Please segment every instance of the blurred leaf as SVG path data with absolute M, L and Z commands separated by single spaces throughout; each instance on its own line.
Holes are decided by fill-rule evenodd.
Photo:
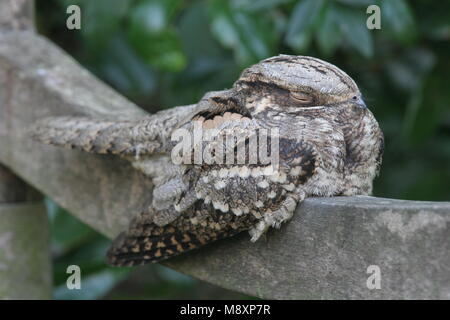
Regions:
M 143 59 L 153 66 L 164 70 L 176 72 L 182 70 L 186 65 L 186 58 L 181 49 L 181 44 L 177 33 L 174 27 L 169 23 L 171 18 L 179 7 L 180 1 L 178 0 L 163 1 L 153 0 L 145 0 L 133 9 L 129 30 L 129 37 L 131 42 Z
M 323 0 L 302 0 L 304 1 L 299 1 L 293 10 L 287 27 L 286 42 L 289 46 L 298 51 L 304 50 L 308 47 L 311 37 L 311 33 L 315 24 L 320 16 L 320 12 L 323 6 L 324 2 Z
M 399 41 L 406 42 L 410 41 L 414 37 L 415 29 L 415 24 L 414 19 L 409 6 L 406 1 L 402 0 L 383 0 L 380 2 L 380 6 L 382 18 L 382 29 L 386 25 L 386 29 L 392 32 L 396 37 Z
M 183 50 L 189 58 L 189 64 L 183 73 L 177 75 L 176 79 L 171 80 L 173 85 L 171 89 L 165 96 L 165 100 L 169 101 L 170 105 L 192 103 L 198 101 L 205 92 L 229 86 L 235 79 L 239 71 L 240 71 L 230 53 L 224 51 L 220 44 L 213 36 L 210 29 L 204 27 L 209 23 L 208 18 L 208 10 L 205 2 L 199 2 L 185 10 L 179 21 L 178 28 L 182 41 Z M 172 93 L 177 91 L 177 95 Z
M 245 1 L 240 1 L 242 2 L 241 7 L 243 10 L 256 11 L 269 10 L 282 4 L 290 3 L 294 1 L 292 0 L 256 0 L 258 1 L 252 0 L 249 0 Z
M 197 58 L 202 58 L 206 56 L 223 56 L 222 48 L 220 47 L 218 42 L 214 39 L 209 28 L 204 28 L 208 23 L 207 8 L 204 2 L 200 2 L 187 8 L 179 20 L 178 28 L 184 50 L 190 59 Z
M 406 112 L 403 124 L 403 128 L 402 132 L 404 140 L 410 140 L 407 142 L 410 142 L 412 134 L 411 134 L 413 130 L 413 126 L 420 108 L 423 106 L 423 92 L 422 88 L 417 88 L 410 97 L 409 102 L 408 100 Z
M 418 37 L 422 37 L 437 41 L 450 41 L 450 1 L 423 1 L 417 2 L 409 3 L 409 8 L 414 19 L 416 28 L 415 29 Z
M 256 62 L 273 54 L 273 50 L 275 37 L 274 30 L 269 23 L 260 16 L 249 14 L 239 10 L 232 10 L 228 1 L 224 0 L 213 0 L 211 3 L 212 31 L 215 37 L 227 48 L 233 49 L 239 64 L 245 66 Z
M 94 1 L 86 0 L 80 0 L 79 3 L 82 14 L 82 24 L 81 33 L 85 38 L 88 45 L 92 47 L 93 50 L 102 50 L 104 46 L 108 43 L 110 35 L 118 30 L 119 27 L 122 20 L 128 12 L 131 1 L 129 0 L 98 0 Z
M 422 7 L 419 8 L 420 12 L 424 11 L 423 12 L 427 14 L 415 15 L 421 18 L 416 20 L 415 20 L 419 26 L 416 30 L 418 32 L 423 33 L 424 37 L 428 38 L 432 40 L 441 41 L 450 41 L 450 1 L 445 2 L 441 1 L 439 2 L 433 2 L 433 9 L 431 10 L 429 9 L 430 3 L 427 3 L 427 6 L 422 9 Z
M 402 54 L 391 60 L 386 64 L 386 70 L 396 86 L 401 89 L 413 93 L 420 89 L 424 79 L 427 74 L 435 64 L 435 58 L 432 52 L 425 49 L 415 48 L 406 51 Z
M 365 57 L 368 58 L 372 57 L 374 52 L 372 36 L 366 26 L 366 20 L 365 11 L 359 10 L 350 9 L 343 7 L 338 7 L 336 6 L 334 10 L 334 14 L 336 18 L 338 25 L 348 44 L 355 49 Z
M 285 32 L 286 29 L 288 24 L 288 17 L 283 12 L 279 11 L 271 11 L 270 13 L 272 21 L 273 21 L 274 29 L 277 38 L 281 38 Z
M 190 277 L 171 269 L 163 266 L 158 266 L 156 269 L 157 274 L 163 279 L 169 282 L 172 282 L 183 285 L 184 284 L 192 284 L 196 281 L 194 279 Z
M 408 142 L 411 142 L 416 145 L 423 143 L 428 139 L 433 139 L 437 132 L 439 126 L 445 123 L 445 110 L 450 110 L 448 103 L 450 100 L 450 93 L 446 88 L 449 86 L 440 74 L 432 73 L 431 75 L 427 75 L 423 82 L 421 90 L 422 99 L 420 107 L 417 107 L 411 110 L 408 108 L 405 116 L 404 125 L 405 134 L 408 138 Z M 442 149 L 446 149 L 443 145 Z
M 110 241 L 106 239 L 90 227 L 82 223 L 64 210 L 56 205 L 52 200 L 46 198 L 47 209 L 51 225 L 51 238 L 53 257 L 53 262 L 54 282 L 57 287 L 54 292 L 55 299 L 94 299 L 103 295 L 124 276 L 130 271 L 128 269 L 114 268 L 108 267 L 105 263 L 105 253 Z M 66 286 L 66 282 L 69 275 L 66 272 L 68 265 L 77 265 L 81 268 L 82 290 L 68 290 Z
M 48 198 L 46 202 L 51 223 L 53 251 L 59 255 L 64 253 L 85 242 L 86 239 L 91 239 L 97 233 L 87 226 L 81 223 L 66 211 L 58 206 Z
M 170 26 L 170 22 L 174 15 L 180 7 L 181 0 L 166 0 L 162 1 L 158 0 L 143 0 L 133 9 L 132 16 L 132 23 L 145 30 L 145 33 L 150 34 L 152 33 L 157 34 L 164 32 L 166 28 Z
M 111 40 L 110 44 L 107 51 L 108 55 L 104 57 L 102 62 L 97 67 L 105 79 L 115 87 L 128 96 L 135 96 L 144 93 L 150 94 L 156 87 L 154 71 L 146 64 L 141 60 L 122 34 L 116 34 Z
M 370 5 L 375 4 L 376 0 L 375 1 L 373 0 L 334 0 L 336 1 L 345 4 L 350 5 L 356 7 L 366 7 Z
M 332 54 L 341 41 L 342 36 L 340 31 L 336 23 L 336 19 L 333 8 L 327 5 L 320 22 L 318 26 L 317 35 L 317 42 L 320 49 L 323 54 L 328 55 Z

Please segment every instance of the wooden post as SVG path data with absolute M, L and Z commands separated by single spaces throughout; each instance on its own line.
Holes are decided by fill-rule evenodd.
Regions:
M 49 299 L 52 295 L 52 271 L 50 258 L 49 229 L 45 206 L 42 201 L 42 196 L 4 166 L 0 164 L 0 299 Z M 22 30 L 34 33 L 33 1 L 27 0 L 0 0 L 0 32 L 18 31 Z M 2 130 L 8 130 L 5 126 Z
M 7 169 L 0 165 L 0 299 L 49 299 L 52 295 L 52 277 L 50 255 L 48 219 L 46 213 L 46 209 L 39 194 Z

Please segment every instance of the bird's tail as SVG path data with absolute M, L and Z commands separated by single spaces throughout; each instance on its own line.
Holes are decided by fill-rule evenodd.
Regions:
M 158 262 L 180 254 L 200 247 L 210 242 L 217 240 L 220 236 L 212 235 L 207 236 L 205 235 L 199 236 L 189 232 L 183 232 L 169 225 L 160 227 L 155 224 L 151 223 L 140 229 L 131 229 L 126 232 L 121 233 L 113 242 L 107 254 L 107 263 L 113 266 L 132 266 Z

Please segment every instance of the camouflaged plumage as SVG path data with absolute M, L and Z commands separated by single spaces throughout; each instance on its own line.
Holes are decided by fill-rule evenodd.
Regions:
M 120 266 L 156 262 L 246 230 L 250 232 L 251 240 L 255 241 L 270 227 L 277 227 L 291 218 L 298 203 L 307 197 L 345 195 L 369 195 L 372 190 L 372 181 L 379 171 L 383 148 L 383 135 L 372 113 L 366 108 L 357 85 L 348 75 L 333 65 L 312 57 L 280 55 L 263 61 L 245 70 L 231 89 L 208 93 L 194 106 L 181 107 L 136 121 L 102 121 L 95 119 L 65 117 L 44 119 L 35 130 L 35 137 L 42 142 L 98 153 L 107 153 L 119 155 L 131 161 L 134 167 L 153 179 L 154 184 L 152 204 L 133 219 L 129 228 L 114 241 L 108 253 L 108 263 Z M 224 143 L 219 138 L 234 134 L 232 151 L 241 145 L 249 149 L 250 142 L 260 131 L 277 129 L 279 163 L 276 168 L 258 158 L 256 162 L 249 162 L 251 152 L 238 161 L 238 155 L 233 152 L 234 163 L 209 163 L 174 164 L 170 157 L 177 145 L 171 138 L 173 131 L 181 129 L 193 134 L 196 122 L 204 131 L 213 130 L 213 141 L 200 141 L 201 148 L 218 150 Z M 263 140 L 256 138 L 258 146 Z

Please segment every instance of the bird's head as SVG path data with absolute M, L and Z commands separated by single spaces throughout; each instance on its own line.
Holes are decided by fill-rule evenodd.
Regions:
M 363 114 L 366 107 L 356 83 L 344 72 L 335 66 L 319 59 L 305 56 L 280 55 L 262 61 L 244 70 L 231 89 L 207 93 L 201 100 L 193 118 L 208 122 L 206 127 L 215 127 L 214 119 L 219 123 L 226 120 L 232 115 L 246 119 L 253 119 L 262 126 L 285 126 L 290 123 L 294 126 L 296 122 L 289 119 L 301 115 L 315 118 L 338 111 L 339 115 L 353 117 L 354 113 Z
M 295 114 L 303 112 L 308 109 L 331 108 L 343 105 L 362 108 L 366 107 L 356 84 L 347 74 L 335 66 L 331 64 L 316 58 L 301 56 L 280 55 L 262 61 L 244 70 L 240 77 L 235 83 L 233 88 L 238 95 L 242 97 L 242 103 L 251 115 L 255 116 L 262 113 L 277 114 Z

